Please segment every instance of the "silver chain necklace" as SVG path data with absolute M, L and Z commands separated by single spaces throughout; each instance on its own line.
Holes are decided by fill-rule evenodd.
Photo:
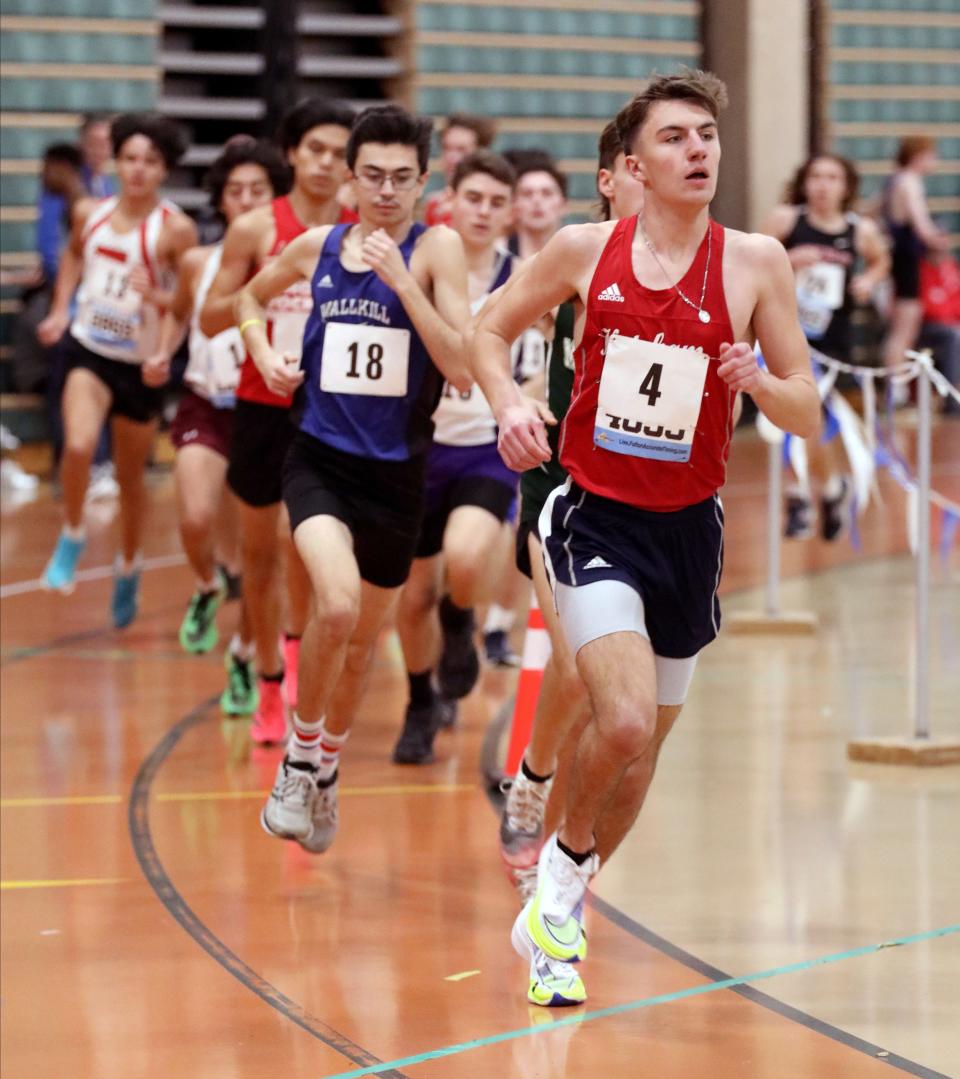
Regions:
M 642 220 L 638 217 L 638 223 L 644 242 L 668 283 L 676 292 L 683 302 L 698 312 L 698 317 L 701 322 L 707 324 L 712 320 L 709 312 L 705 310 L 703 306 L 707 285 L 712 249 L 712 229 L 708 220 L 708 250 L 700 298 L 699 303 L 695 303 L 686 296 L 677 284 L 671 282 L 670 278 L 662 264 L 654 247 L 648 237 L 643 226 Z

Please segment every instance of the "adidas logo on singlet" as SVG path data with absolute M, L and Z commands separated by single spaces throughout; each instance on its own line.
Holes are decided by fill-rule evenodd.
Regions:
M 333 288 L 333 282 L 331 277 L 329 274 L 325 274 L 318 283 L 317 288 Z
M 611 564 L 599 556 L 595 556 L 582 568 L 585 570 L 607 568 L 612 568 Z
M 617 283 L 613 283 L 602 291 L 597 295 L 597 300 L 601 301 L 626 302 L 622 294 Z

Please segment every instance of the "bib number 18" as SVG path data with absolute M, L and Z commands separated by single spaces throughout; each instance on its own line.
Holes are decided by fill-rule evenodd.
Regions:
M 383 346 L 377 342 L 369 342 L 366 350 L 365 377 L 372 381 L 379 380 L 383 374 Z M 350 356 L 350 365 L 345 377 L 358 379 L 362 377 L 359 365 L 360 344 L 355 341 L 349 345 L 347 350 Z

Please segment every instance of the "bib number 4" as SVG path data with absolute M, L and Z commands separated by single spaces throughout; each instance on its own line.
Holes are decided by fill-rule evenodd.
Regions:
M 613 453 L 682 463 L 689 460 L 696 426 L 700 413 L 708 361 L 701 349 L 666 345 L 661 342 L 612 335 L 607 342 L 595 421 L 594 441 L 597 446 Z

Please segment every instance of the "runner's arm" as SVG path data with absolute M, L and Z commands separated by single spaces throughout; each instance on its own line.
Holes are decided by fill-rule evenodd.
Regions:
M 41 344 L 49 347 L 59 341 L 68 327 L 70 303 L 82 277 L 83 265 L 83 232 L 90 214 L 96 204 L 95 199 L 80 199 L 75 205 L 72 212 L 70 236 L 64 248 L 58 269 L 50 311 L 37 327 L 37 337 Z
M 233 303 L 233 321 L 240 329 L 246 347 L 270 391 L 281 396 L 290 396 L 303 380 L 304 375 L 299 366 L 301 356 L 291 353 L 279 354 L 271 347 L 266 330 L 266 304 L 299 280 L 309 280 L 330 227 L 311 229 L 288 244 L 280 255 L 265 266 L 236 294 Z
M 517 288 L 509 283 L 500 296 L 482 314 L 471 341 L 470 360 L 474 376 L 494 412 L 499 428 L 499 449 L 506 464 L 514 470 L 523 471 L 550 459 L 551 453 L 546 437 L 543 418 L 537 403 L 525 397 L 513 378 L 510 351 L 511 344 L 525 329 L 561 303 L 578 294 L 580 281 L 595 261 L 601 241 L 594 233 L 595 226 L 571 226 L 560 230 L 536 257 L 537 273 L 523 273 L 524 288 Z
M 260 230 L 254 210 L 251 214 L 244 214 L 230 225 L 226 231 L 220 268 L 211 285 L 199 317 L 199 327 L 206 336 L 213 337 L 234 325 L 234 314 L 233 307 L 236 294 L 250 278 L 256 265 Z
M 194 247 L 186 252 L 181 259 L 176 289 L 160 324 L 156 351 L 143 362 L 144 380 L 148 385 L 154 384 L 161 385 L 168 380 L 171 359 L 183 340 L 189 324 L 197 278 L 212 249 L 208 247 Z
M 752 319 L 753 329 L 760 344 L 767 367 L 766 372 L 758 366 L 750 344 L 743 342 L 725 345 L 720 349 L 718 375 L 734 390 L 750 393 L 759 408 L 777 427 L 801 437 L 809 437 L 817 430 L 820 416 L 820 401 L 811 370 L 809 347 L 798 320 L 793 274 L 786 253 L 780 244 L 767 237 L 755 236 L 750 238 L 751 258 L 757 274 L 757 300 Z
M 890 274 L 891 260 L 887 245 L 877 225 L 868 218 L 860 217 L 857 223 L 855 238 L 857 252 L 865 261 L 865 270 L 850 281 L 850 291 L 858 303 L 867 303 L 875 287 Z

